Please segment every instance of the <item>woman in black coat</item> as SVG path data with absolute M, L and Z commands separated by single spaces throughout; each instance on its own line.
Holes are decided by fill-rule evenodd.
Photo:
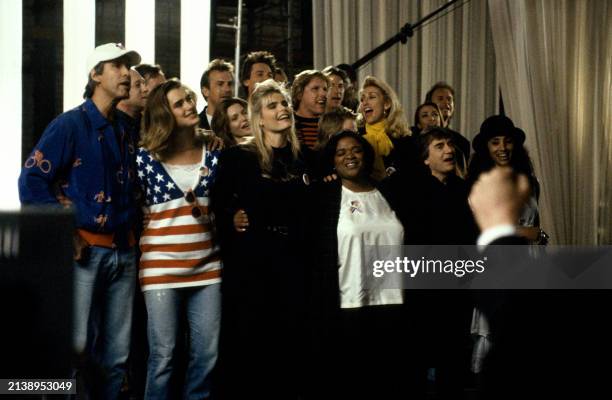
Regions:
M 297 399 L 302 387 L 303 316 L 305 283 L 303 254 L 310 252 L 303 234 L 308 204 L 309 171 L 294 130 L 293 115 L 288 95 L 275 81 L 267 80 L 257 86 L 249 100 L 250 122 L 254 137 L 252 141 L 228 149 L 221 156 L 213 200 L 224 265 L 222 288 L 222 318 L 219 359 L 219 396 L 227 399 L 244 398 Z

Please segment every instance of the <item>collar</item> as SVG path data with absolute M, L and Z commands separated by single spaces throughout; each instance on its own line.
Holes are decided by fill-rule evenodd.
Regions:
M 376 123 L 372 124 L 367 124 L 366 122 L 365 129 L 366 127 L 366 132 L 371 133 L 369 132 L 380 133 L 384 133 L 385 131 L 386 120 L 384 117 L 382 120 Z
M 109 125 L 110 125 L 110 121 L 103 116 L 91 99 L 92 98 L 87 98 L 85 102 L 83 103 L 82 107 L 87 114 L 91 122 L 93 128 L 99 130 L 104 128 Z M 115 112 L 114 108 L 112 112 Z
M 122 119 L 132 126 L 139 126 L 140 124 L 140 118 L 134 118 L 132 117 L 128 114 L 120 110 L 116 109 L 115 112 L 118 118 Z
M 316 117 L 310 118 L 301 116 L 297 114 L 298 113 L 294 111 L 294 115 L 295 119 L 300 121 L 307 122 L 314 122 L 318 123 L 320 119 L 320 117 Z
M 430 181 L 435 182 L 440 185 L 444 187 L 449 187 L 453 186 L 459 182 L 464 181 L 461 177 L 458 176 L 454 173 L 450 173 L 447 177 L 445 182 L 440 181 L 437 177 L 433 175 L 429 169 L 428 173 L 429 171 L 428 177 L 432 180 Z
M 201 119 L 205 117 L 208 119 L 212 119 L 213 116 L 208 114 L 208 105 L 206 105 L 199 114 L 199 115 Z
M 515 236 L 517 232 L 516 227 L 510 224 L 502 224 L 488 228 L 481 233 L 477 241 L 477 244 L 480 251 L 483 251 L 483 246 L 485 246 L 500 238 L 510 236 Z

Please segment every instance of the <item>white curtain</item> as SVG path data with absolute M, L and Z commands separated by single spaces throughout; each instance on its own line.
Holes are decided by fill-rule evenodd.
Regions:
M 428 88 L 437 81 L 444 80 L 455 87 L 457 112 L 451 126 L 472 140 L 484 118 L 498 112 L 498 89 L 502 90 L 506 114 L 527 133 L 527 142 L 542 188 L 540 203 L 542 224 L 557 244 L 612 244 L 612 103 L 612 2 L 603 0 L 469 0 L 461 7 L 422 28 L 405 45 L 397 44 L 359 70 L 359 79 L 371 74 L 383 79 L 396 89 L 410 122 L 416 106 L 421 103 Z M 313 0 L 314 61 L 316 69 L 345 62 L 351 63 L 397 33 L 406 22 L 415 22 L 446 2 L 441 0 L 408 1 L 396 0 Z
M 531 152 L 542 187 L 541 209 L 544 228 L 550 230 L 556 243 L 567 244 L 612 244 L 610 204 L 612 193 L 612 104 L 612 3 L 606 0 L 489 0 L 493 34 L 499 78 L 507 113 L 527 134 L 527 145 Z
M 453 12 L 418 29 L 406 45 L 397 44 L 361 68 L 358 74 L 360 82 L 366 75 L 373 75 L 386 81 L 396 90 L 404 108 L 408 121 L 412 121 L 415 108 L 423 102 L 427 91 L 436 81 L 446 81 L 456 89 L 456 111 L 451 127 L 471 139 L 476 133 L 485 117 L 497 112 L 498 98 L 495 59 L 486 0 L 471 0 Z M 405 0 L 313 0 L 314 62 L 316 68 L 343 63 L 352 63 L 397 33 L 406 22 L 414 23 L 447 2 L 440 0 L 409 1 Z

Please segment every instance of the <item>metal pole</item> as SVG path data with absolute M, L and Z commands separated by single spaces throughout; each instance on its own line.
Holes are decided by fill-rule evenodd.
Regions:
M 242 13 L 242 0 L 238 0 L 238 12 L 237 19 L 235 24 L 236 34 L 236 38 L 235 61 L 234 65 L 235 67 L 235 97 L 238 97 L 239 93 L 240 83 L 240 55 L 241 35 Z
M 352 64 L 352 67 L 355 71 L 375 57 L 399 42 L 405 44 L 408 38 L 412 36 L 414 32 L 414 30 L 418 28 L 425 22 L 457 2 L 459 0 L 449 0 L 446 4 L 424 17 L 419 21 L 414 24 L 406 23 L 398 33 L 362 57 Z
M 292 19 L 293 21 L 293 9 L 292 5 L 293 1 L 292 0 L 288 0 L 287 3 L 288 25 L 287 26 L 287 66 L 293 66 L 292 58 L 293 58 L 292 40 L 293 32 Z M 289 75 L 289 71 L 285 72 Z
M 228 24 L 216 24 L 217 27 L 231 29 L 235 31 L 235 45 L 234 78 L 235 80 L 234 85 L 235 97 L 239 97 L 240 79 L 240 57 L 241 35 L 242 11 L 242 0 L 238 0 L 238 13 L 232 25 Z

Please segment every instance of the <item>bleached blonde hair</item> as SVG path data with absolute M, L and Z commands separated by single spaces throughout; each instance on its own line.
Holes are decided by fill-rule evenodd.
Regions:
M 261 170 L 269 174 L 272 169 L 272 161 L 273 150 L 271 146 L 266 144 L 263 130 L 261 124 L 263 108 L 268 104 L 272 95 L 278 93 L 291 105 L 291 98 L 285 89 L 278 83 L 272 79 L 267 80 L 257 84 L 255 89 L 249 99 L 249 119 L 254 139 L 244 146 L 250 146 L 257 154 Z M 287 139 L 290 144 L 294 160 L 297 159 L 300 151 L 300 146 L 295 129 L 294 123 L 293 110 L 290 110 L 291 125 L 286 133 Z
M 385 82 L 373 76 L 367 76 L 362 85 L 360 92 L 360 98 L 364 89 L 371 86 L 376 87 L 382 92 L 384 100 L 390 102 L 390 108 L 385 114 L 386 119 L 385 130 L 388 135 L 393 138 L 398 138 L 411 135 L 411 132 L 405 116 L 404 111 L 394 90 Z

